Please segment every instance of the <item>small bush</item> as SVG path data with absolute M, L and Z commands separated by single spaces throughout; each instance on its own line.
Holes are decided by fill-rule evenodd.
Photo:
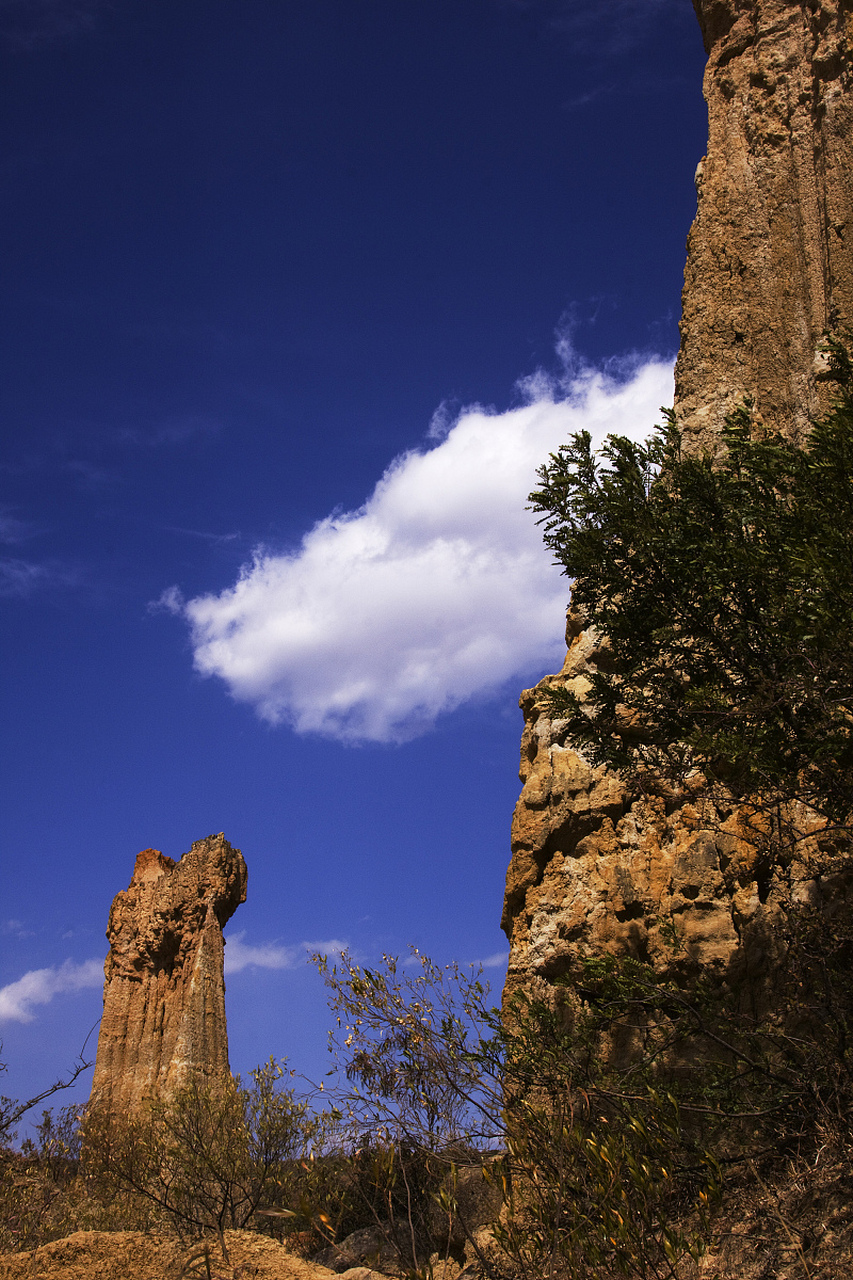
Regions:
M 83 1167 L 89 1184 L 106 1200 L 121 1193 L 149 1205 L 159 1217 L 169 1220 L 181 1236 L 195 1237 L 214 1230 L 221 1237 L 226 1228 L 246 1228 L 259 1206 L 288 1212 L 297 1170 L 311 1140 L 314 1125 L 305 1103 L 296 1100 L 292 1090 L 281 1086 L 283 1067 L 272 1060 L 253 1071 L 247 1086 L 238 1078 L 192 1079 L 170 1099 L 151 1102 L 142 1114 L 127 1116 L 94 1107 L 85 1119 Z
M 337 1097 L 341 1125 L 388 1151 L 387 1222 L 409 1228 L 408 1275 L 429 1276 L 432 1257 L 461 1240 L 489 1277 L 578 1277 L 674 1275 L 680 1258 L 699 1255 L 721 1176 L 715 1159 L 692 1135 L 674 1095 L 649 1083 L 656 1074 L 652 1058 L 638 1051 L 622 1069 L 605 1069 L 602 1038 L 613 1033 L 615 1008 L 552 1008 L 520 997 L 501 1014 L 486 1004 L 487 989 L 453 965 L 443 971 L 415 952 L 419 972 L 400 977 L 396 960 L 386 957 L 383 969 L 364 970 L 344 954 L 338 967 L 321 963 L 340 1025 L 333 1041 L 349 1085 Z M 497 1191 L 500 1211 L 488 1240 L 458 1196 L 461 1169 L 475 1170 L 485 1185 Z M 399 1165 L 395 1190 L 414 1157 L 431 1176 L 420 1190 L 447 1216 L 443 1242 L 407 1185 L 395 1204 L 390 1188 L 391 1172 Z M 612 990 L 620 982 L 621 1018 L 632 1016 L 639 972 L 607 975 Z

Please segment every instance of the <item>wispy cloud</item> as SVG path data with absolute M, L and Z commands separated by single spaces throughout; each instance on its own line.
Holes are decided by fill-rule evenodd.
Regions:
M 189 529 L 177 526 L 164 526 L 167 532 L 189 537 L 215 544 L 219 544 L 234 541 L 241 537 L 239 531 L 224 534 L 220 534 L 199 530 Z
M 0 559 L 0 598 L 27 598 L 40 591 L 55 587 L 67 588 L 79 585 L 82 577 L 81 571 L 77 568 L 54 558 L 37 559 L 32 556 L 2 555 Z M 10 548 L 17 548 L 42 534 L 45 530 L 33 522 L 20 518 L 13 507 L 0 505 L 0 545 Z
M 600 99 L 609 96 L 615 92 L 624 91 L 624 86 L 620 86 L 612 82 L 608 82 L 594 86 L 591 90 L 581 92 L 566 99 L 561 105 L 564 111 L 574 111 L 588 106 Z
M 33 1006 L 48 1004 L 55 996 L 101 986 L 104 980 L 103 960 L 92 959 L 79 964 L 69 960 L 60 966 L 32 970 L 26 973 L 18 980 L 0 988 L 0 1022 L 13 1021 L 28 1023 L 34 1020 Z
M 79 585 L 82 579 L 82 573 L 73 567 L 54 560 L 36 561 L 13 557 L 0 558 L 0 598 L 26 598 L 38 591 L 55 587 L 73 587 Z
M 327 954 L 338 954 L 347 949 L 347 944 L 337 939 L 288 945 L 269 943 L 251 945 L 244 942 L 245 930 L 226 937 L 225 958 L 225 975 L 235 974 L 250 967 L 278 970 L 294 969 L 305 964 L 308 957 L 314 953 Z
M 5 936 L 13 937 L 21 939 L 35 936 L 34 932 L 26 927 L 23 921 L 16 918 L 9 918 L 0 922 L 0 935 Z
M 162 612 L 170 613 L 176 616 L 182 616 L 186 603 L 185 598 L 178 586 L 174 585 L 163 590 L 158 598 L 149 602 L 147 608 L 149 613 L 155 614 Z
M 402 742 L 428 730 L 438 716 L 471 699 L 492 694 L 508 680 L 529 680 L 560 658 L 567 585 L 543 549 L 540 532 L 525 505 L 538 465 L 574 432 L 585 428 L 599 441 L 610 431 L 643 438 L 657 421 L 659 406 L 672 400 L 671 363 L 655 358 L 597 369 L 582 365 L 565 338 L 560 352 L 566 372 L 558 379 L 541 371 L 519 384 L 527 403 L 502 413 L 473 405 L 452 420 L 440 411 L 424 444 L 395 458 L 361 509 L 327 516 L 306 533 L 297 549 L 287 552 L 260 547 L 228 590 L 184 601 L 177 588 L 168 588 L 159 601 L 189 622 L 197 671 L 223 679 L 233 697 L 252 705 L 264 720 L 348 742 Z
M 121 471 L 113 466 L 103 465 L 86 458 L 72 457 L 64 460 L 62 464 L 63 470 L 70 474 L 84 490 L 97 491 L 115 485 L 121 481 Z
M 14 509 L 8 506 L 0 506 L 0 542 L 8 546 L 19 545 L 37 536 L 41 531 L 39 526 L 16 515 Z
M 468 961 L 465 967 L 479 970 L 506 969 L 509 957 L 509 950 L 503 950 L 487 956 Z M 403 962 L 404 969 L 416 970 L 422 966 L 424 959 L 423 953 L 418 949 L 413 949 Z
M 222 430 L 222 423 L 218 419 L 200 414 L 175 417 L 153 418 L 134 422 L 90 421 L 69 427 L 59 427 L 48 437 L 25 442 L 13 459 L 0 461 L 0 472 L 16 477 L 57 471 L 69 477 L 83 490 L 98 493 L 124 484 L 130 479 L 129 470 L 141 456 L 199 446 Z M 0 541 L 21 540 L 43 532 L 42 528 L 16 518 L 13 507 L 0 505 Z
M 584 42 L 594 42 L 599 52 L 613 53 L 625 50 L 647 35 L 656 32 L 662 14 L 684 8 L 682 0 L 600 0 L 592 7 L 587 0 L 555 0 L 553 7 L 553 26 Z
M 154 448 L 180 446 L 193 439 L 215 435 L 221 430 L 221 423 L 217 420 L 201 415 L 186 415 L 188 416 L 168 418 L 148 425 L 124 426 L 117 429 L 116 440 L 121 444 L 134 447 Z

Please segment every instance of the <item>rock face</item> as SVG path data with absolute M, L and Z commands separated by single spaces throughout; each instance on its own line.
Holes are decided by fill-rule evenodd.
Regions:
M 210 1076 L 229 1072 L 224 992 L 222 928 L 246 896 L 247 870 L 241 854 L 220 833 L 194 843 L 177 863 L 152 848 L 139 853 L 128 890 L 119 892 L 112 903 L 107 932 L 110 949 L 105 965 L 104 1006 L 92 1090 L 92 1102 L 132 1111 L 144 1098 L 167 1096 L 194 1074 Z
M 687 439 L 709 446 L 726 412 L 749 392 L 767 422 L 799 434 L 822 404 L 818 346 L 825 331 L 853 318 L 853 100 L 850 93 L 853 8 L 848 0 L 694 0 L 708 55 L 704 86 L 709 116 L 709 150 L 695 172 L 699 208 L 689 237 L 679 355 L 676 370 L 676 409 Z
M 594 637 L 570 615 L 567 639 L 570 645 L 563 671 L 521 695 L 525 724 L 521 747 L 521 792 L 512 823 L 512 857 L 507 877 L 503 925 L 511 943 L 505 998 L 520 988 L 546 999 L 553 983 L 570 970 L 577 955 L 627 954 L 663 970 L 716 971 L 729 982 L 743 1012 L 759 1012 L 772 1002 L 780 929 L 792 883 L 795 899 L 832 911 L 853 891 L 851 875 L 816 876 L 813 866 L 835 852 L 833 840 L 805 808 L 792 815 L 802 837 L 783 881 L 773 871 L 762 850 L 762 816 L 709 797 L 669 799 L 662 796 L 632 797 L 619 778 L 603 767 L 594 769 L 562 739 L 561 722 L 550 719 L 538 697 L 547 687 L 564 682 L 579 692 L 586 668 L 597 659 Z M 680 945 L 672 948 L 673 926 Z
M 675 406 L 689 448 L 713 448 L 725 412 L 751 392 L 766 423 L 797 437 L 821 401 L 819 339 L 826 328 L 853 324 L 853 107 L 851 100 L 853 5 L 846 0 L 694 0 L 709 55 L 704 87 L 709 109 L 709 147 L 697 173 L 698 212 L 689 237 Z M 766 867 L 750 814 L 726 804 L 629 797 L 619 778 L 603 769 L 593 770 L 565 741 L 542 707 L 539 692 L 563 681 L 582 694 L 585 670 L 598 658 L 595 637 L 570 613 L 565 668 L 522 695 L 521 795 L 515 813 L 503 921 L 511 945 L 506 995 L 521 986 L 544 995 L 578 953 L 627 952 L 665 967 L 672 952 L 666 941 L 674 922 L 690 963 L 727 974 L 747 1004 L 768 999 L 787 890 Z M 809 867 L 824 840 L 808 813 L 792 815 L 805 835 L 790 873 L 795 894 L 815 903 L 844 893 L 844 884 L 815 881 Z

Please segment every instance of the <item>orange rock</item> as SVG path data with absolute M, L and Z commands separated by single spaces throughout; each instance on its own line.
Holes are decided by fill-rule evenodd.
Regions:
M 838 0 L 694 0 L 708 55 L 704 86 L 709 118 L 708 149 L 696 172 L 698 207 L 688 243 L 680 349 L 676 370 L 676 410 L 688 442 L 712 447 L 724 414 L 749 393 L 767 424 L 798 436 L 825 402 L 824 364 L 817 350 L 824 331 L 853 321 L 853 98 L 851 94 L 851 19 L 849 5 Z
M 229 1072 L 223 974 L 224 944 L 221 929 L 246 896 L 247 870 L 241 854 L 219 833 L 198 842 L 177 862 L 150 848 L 139 853 L 129 887 L 115 896 L 110 912 L 107 935 L 111 948 L 105 964 L 104 1006 L 92 1090 L 92 1101 L 127 1110 L 135 1108 L 143 1098 L 168 1096 L 194 1073 L 205 1077 Z

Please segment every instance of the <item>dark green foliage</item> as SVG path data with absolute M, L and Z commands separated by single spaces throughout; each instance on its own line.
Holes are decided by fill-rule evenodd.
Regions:
M 315 1116 L 284 1087 L 280 1067 L 270 1062 L 245 1085 L 234 1079 L 193 1085 L 135 1117 L 88 1116 L 81 1176 L 75 1176 L 79 1139 L 73 1110 L 44 1118 L 34 1143 L 10 1158 L 0 1185 L 0 1249 L 30 1247 L 84 1226 L 110 1229 L 171 1224 L 185 1237 L 249 1225 L 287 1235 L 291 1247 L 310 1253 L 366 1226 L 385 1271 L 418 1280 L 441 1274 L 440 1260 L 474 1258 L 488 1280 L 605 1280 L 687 1276 L 714 1232 L 715 1221 L 733 1180 L 749 1204 L 794 1166 L 809 1180 L 818 1165 L 849 1171 L 853 1154 L 853 928 L 845 914 L 793 906 L 777 924 L 779 951 L 770 1010 L 740 1008 L 736 993 L 715 974 L 694 974 L 673 927 L 667 977 L 631 957 L 579 957 L 543 1002 L 519 993 L 496 1011 L 478 975 L 414 955 L 415 968 L 401 968 L 393 958 L 367 970 L 347 958 L 324 968 L 338 1022 L 334 1041 L 346 1084 L 332 1096 L 333 1108 Z M 850 875 L 839 871 L 838 902 Z
M 695 768 L 740 796 L 760 796 L 771 802 L 802 799 L 835 823 L 847 824 L 853 813 L 853 366 L 845 346 L 830 340 L 828 350 L 838 394 L 834 407 L 814 425 L 802 448 L 762 430 L 747 404 L 727 418 L 720 456 L 684 456 L 673 416 L 642 445 L 613 435 L 597 454 L 587 433 L 579 433 L 541 468 L 531 508 L 543 515 L 545 541 L 572 582 L 571 601 L 606 640 L 583 703 L 562 689 L 552 694 L 552 711 L 567 718 L 567 734 L 595 762 L 605 762 L 643 786 L 662 776 L 681 785 Z
M 661 1059 L 670 1030 L 659 1033 L 661 989 L 644 965 L 608 966 L 601 998 L 581 1005 L 573 995 L 555 1009 L 519 995 L 506 1008 L 500 1021 L 492 1017 L 494 1036 L 482 1048 L 485 1055 L 498 1054 L 505 1088 L 505 1151 L 496 1165 L 506 1184 L 506 1210 L 495 1232 L 513 1275 L 607 1278 L 681 1275 L 681 1261 L 701 1255 L 709 1229 L 709 1211 L 719 1195 L 720 1171 L 710 1148 L 685 1119 Z M 589 996 L 600 977 L 583 965 L 575 978 Z M 642 987 L 647 1008 L 640 1010 L 637 996 Z

